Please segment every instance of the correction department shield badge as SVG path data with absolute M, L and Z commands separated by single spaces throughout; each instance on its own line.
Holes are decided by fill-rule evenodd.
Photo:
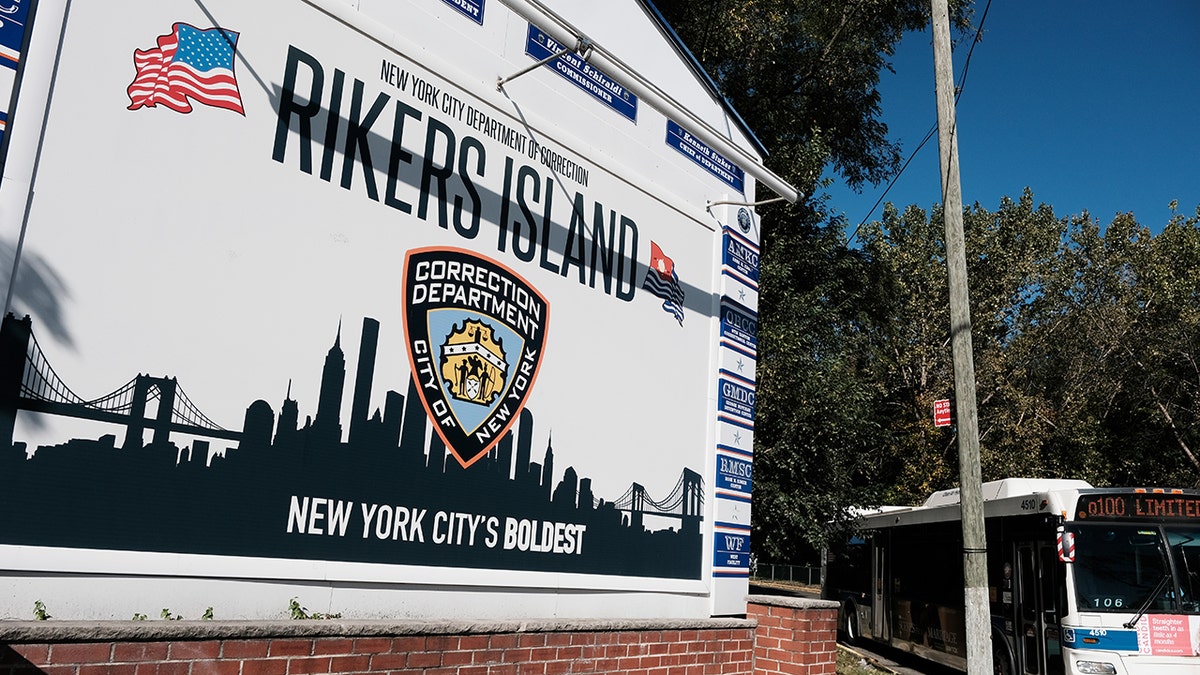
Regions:
M 466 250 L 453 248 L 428 248 L 409 251 L 405 258 L 404 319 L 407 351 L 418 394 L 438 434 L 464 468 L 481 458 L 506 434 L 524 407 L 540 366 L 548 320 L 548 303 L 538 291 L 507 267 Z

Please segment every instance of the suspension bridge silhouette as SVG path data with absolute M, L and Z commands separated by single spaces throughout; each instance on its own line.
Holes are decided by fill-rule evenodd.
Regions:
M 108 394 L 90 400 L 77 395 L 55 371 L 33 333 L 30 316 L 19 320 L 9 314 L 0 327 L 0 443 L 12 448 L 17 410 L 24 410 L 125 426 L 126 431 L 122 449 L 132 450 L 142 448 L 145 430 L 152 431 L 151 445 L 169 445 L 171 433 L 241 442 L 247 437 L 245 431 L 228 429 L 216 423 L 191 400 L 176 378 L 139 374 Z M 700 474 L 684 467 L 671 491 L 662 499 L 654 499 L 641 484 L 634 482 L 616 500 L 605 500 L 574 488 L 574 501 L 579 508 L 608 509 L 630 514 L 630 527 L 641 529 L 644 515 L 678 519 L 696 528 L 703 515 L 703 480 Z M 158 405 L 152 417 L 147 417 L 148 406 L 156 400 Z M 524 469 L 517 466 L 517 476 Z
M 5 370 L 15 370 L 16 361 L 21 360 L 19 389 L 14 391 L 9 378 L 0 385 L 5 390 L 0 396 L 1 406 L 122 425 L 126 427 L 125 447 L 141 446 L 143 433 L 147 428 L 153 430 L 152 443 L 167 443 L 172 432 L 235 441 L 242 439 L 242 432 L 227 429 L 217 424 L 195 405 L 174 377 L 155 377 L 139 374 L 111 393 L 92 399 L 85 399 L 74 392 L 55 371 L 34 336 L 29 316 L 19 322 L 10 314 L 4 321 L 1 336 Z M 6 410 L 0 413 L 1 432 L 11 446 L 15 415 Z M 146 417 L 148 403 L 158 401 L 156 414 L 151 418 Z

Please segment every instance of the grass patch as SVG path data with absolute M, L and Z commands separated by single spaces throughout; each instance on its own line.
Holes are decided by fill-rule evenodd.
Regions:
M 890 672 L 876 666 L 858 654 L 838 644 L 837 652 L 836 671 L 837 675 L 880 675 Z

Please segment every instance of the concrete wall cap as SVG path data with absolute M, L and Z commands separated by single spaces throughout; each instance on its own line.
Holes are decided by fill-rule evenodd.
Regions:
M 706 619 L 555 620 L 461 621 L 328 620 L 250 621 L 22 621 L 0 621 L 0 642 L 11 643 L 199 640 L 349 637 L 378 637 L 428 635 L 467 635 L 509 633 L 583 632 L 742 629 L 752 629 L 758 624 L 753 620 L 734 618 L 710 618 Z
M 798 609 L 838 609 L 840 606 L 838 602 L 830 600 L 824 600 L 809 598 L 803 598 L 791 596 L 763 595 L 751 595 L 747 597 L 747 603 L 769 606 L 777 606 Z

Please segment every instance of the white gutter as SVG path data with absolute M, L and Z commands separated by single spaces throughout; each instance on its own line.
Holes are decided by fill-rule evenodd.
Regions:
M 499 1 L 563 45 L 588 45 L 586 60 L 604 70 L 607 75 L 664 115 L 686 125 L 691 133 L 741 166 L 758 181 L 790 203 L 795 203 L 801 196 L 799 191 L 762 164 L 760 160 L 733 142 L 602 47 L 591 41 L 580 31 L 537 0 L 501 0 Z

